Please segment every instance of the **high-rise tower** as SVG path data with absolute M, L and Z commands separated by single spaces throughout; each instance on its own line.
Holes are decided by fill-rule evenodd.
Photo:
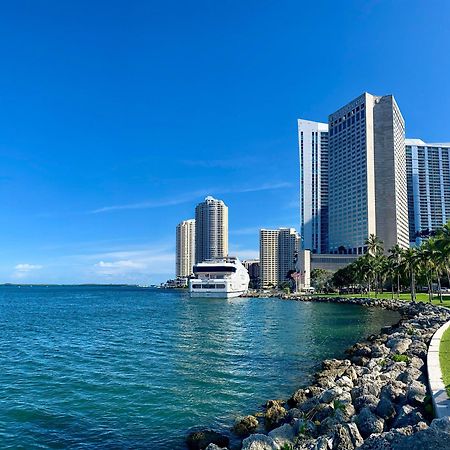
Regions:
M 366 251 L 365 242 L 370 234 L 375 234 L 383 241 L 386 250 L 397 244 L 405 248 L 409 246 L 405 143 L 404 134 L 404 121 L 393 96 L 375 96 L 365 93 L 329 116 L 329 193 L 328 202 L 329 224 L 329 248 L 331 253 L 362 254 Z
M 298 125 L 300 176 L 300 231 L 303 249 L 309 249 L 313 253 L 328 253 L 328 124 L 298 119 Z
M 213 258 L 219 258 L 228 256 L 228 208 L 222 200 L 218 200 L 208 195 L 204 201 L 196 206 L 195 213 L 195 262 L 201 262 Z
M 406 139 L 407 176 L 408 184 L 408 195 L 410 242 L 417 243 L 441 226 L 450 220 L 450 143 L 427 143 L 420 139 Z
M 176 230 L 176 277 L 189 277 L 193 272 L 193 267 L 195 260 L 195 222 L 194 218 L 189 220 L 186 220 L 177 225 Z

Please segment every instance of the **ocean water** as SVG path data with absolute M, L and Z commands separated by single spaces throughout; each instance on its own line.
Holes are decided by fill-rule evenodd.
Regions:
M 271 398 L 287 398 L 295 389 L 308 383 L 323 358 L 342 356 L 344 350 L 355 341 L 399 320 L 396 313 L 347 305 L 305 303 L 275 299 L 192 299 L 180 292 L 126 287 L 0 287 L 0 448 L 153 449 L 184 449 L 184 436 L 197 425 L 225 430 L 238 415 L 251 413 L 259 409 L 262 403 Z

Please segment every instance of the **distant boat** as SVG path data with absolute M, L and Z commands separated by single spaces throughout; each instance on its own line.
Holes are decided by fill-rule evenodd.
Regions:
M 231 298 L 240 296 L 247 292 L 250 279 L 247 269 L 243 266 L 239 259 L 235 257 L 227 257 L 208 260 L 196 264 L 193 269 L 195 277 L 189 280 L 189 291 L 191 297 Z

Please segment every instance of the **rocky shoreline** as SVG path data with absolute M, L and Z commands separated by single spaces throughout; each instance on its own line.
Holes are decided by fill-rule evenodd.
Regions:
M 233 433 L 242 439 L 241 450 L 346 450 L 429 449 L 450 450 L 450 418 L 434 419 L 426 369 L 426 362 L 428 345 L 435 331 L 450 319 L 450 310 L 424 303 L 407 303 L 395 300 L 382 300 L 362 298 L 303 298 L 293 300 L 352 304 L 369 307 L 379 307 L 397 311 L 403 316 L 396 325 L 382 328 L 379 334 L 371 336 L 346 350 L 347 359 L 334 359 L 322 361 L 322 370 L 316 373 L 314 383 L 308 387 L 299 389 L 287 400 L 269 400 L 262 411 L 239 419 L 234 425 Z M 225 450 L 229 445 L 229 437 L 208 430 L 190 434 L 187 441 L 189 449 Z

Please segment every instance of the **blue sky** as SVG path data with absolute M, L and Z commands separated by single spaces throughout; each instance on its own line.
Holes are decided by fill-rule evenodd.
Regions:
M 407 123 L 407 135 L 431 141 L 449 141 L 450 71 L 450 2 L 444 1 L 237 1 L 214 2 L 140 1 L 19 1 L 3 3 L 0 21 L 0 106 L 0 202 L 0 282 L 122 282 L 155 283 L 174 274 L 174 229 L 179 220 L 192 218 L 195 205 L 207 195 L 218 196 L 230 206 L 230 250 L 242 257 L 257 256 L 259 227 L 298 226 L 297 186 L 298 182 L 296 119 L 326 120 L 328 114 L 365 91 L 379 95 L 394 93 Z

